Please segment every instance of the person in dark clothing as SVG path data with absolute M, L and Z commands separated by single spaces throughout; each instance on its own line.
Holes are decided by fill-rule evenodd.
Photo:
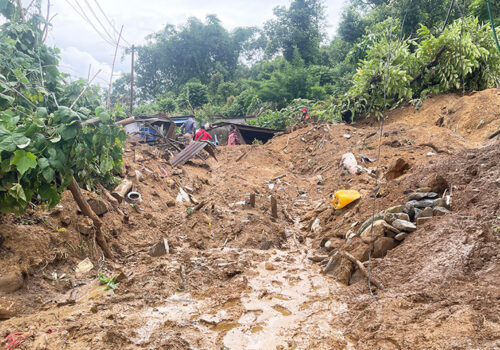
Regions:
M 206 126 L 202 126 L 200 130 L 199 130 L 197 134 L 196 132 L 195 141 L 206 141 L 211 140 L 213 139 L 211 135 L 205 130 L 208 129 L 208 125 L 204 125 Z
M 190 143 L 192 141 L 196 131 L 196 123 L 193 119 L 192 117 L 189 117 L 187 121 L 181 126 L 181 134 L 188 139 Z

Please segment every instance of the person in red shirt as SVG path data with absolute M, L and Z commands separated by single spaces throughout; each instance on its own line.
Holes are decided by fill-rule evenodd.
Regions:
M 196 133 L 195 137 L 195 141 L 204 141 L 213 140 L 212 136 L 205 130 L 208 129 L 208 125 L 204 125 L 206 126 L 202 126 L 200 130 Z
M 300 120 L 303 121 L 304 121 L 308 119 L 309 119 L 308 111 L 307 108 L 303 108 L 302 111 L 303 114 L 302 115 Z

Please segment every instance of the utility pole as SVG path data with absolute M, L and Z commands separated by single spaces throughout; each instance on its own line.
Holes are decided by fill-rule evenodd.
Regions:
M 131 68 L 131 80 L 130 85 L 131 83 L 130 90 L 130 117 L 134 116 L 133 115 L 133 107 L 134 87 L 134 59 L 135 47 L 136 46 L 132 45 Z

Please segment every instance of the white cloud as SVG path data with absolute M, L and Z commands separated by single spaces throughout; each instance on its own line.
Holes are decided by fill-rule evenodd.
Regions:
M 90 63 L 94 73 L 99 69 L 103 70 L 97 83 L 101 85 L 106 85 L 105 81 L 109 79 L 114 51 L 114 47 L 103 39 L 90 24 L 77 13 L 68 3 L 73 4 L 77 11 L 81 12 L 78 3 L 95 26 L 108 41 L 112 41 L 105 33 L 85 3 L 89 3 L 115 41 L 117 36 L 96 5 L 97 1 L 117 30 L 124 24 L 123 36 L 128 42 L 138 45 L 144 43 L 147 35 L 160 30 L 168 23 L 176 25 L 185 23 L 186 19 L 191 16 L 202 18 L 209 14 L 216 14 L 224 26 L 230 29 L 240 26 L 260 26 L 273 16 L 272 11 L 276 6 L 289 4 L 290 0 L 255 0 L 251 1 L 207 0 L 109 0 L 103 1 L 95 0 L 51 0 L 51 13 L 58 15 L 52 20 L 53 26 L 49 34 L 47 43 L 61 49 L 61 69 L 75 77 L 87 77 Z M 327 18 L 330 25 L 327 29 L 331 37 L 338 23 L 341 8 L 346 0 L 329 0 L 327 4 Z M 119 51 L 115 71 L 130 71 L 130 57 L 126 57 L 122 62 L 123 49 Z M 128 45 L 122 42 L 124 46 Z

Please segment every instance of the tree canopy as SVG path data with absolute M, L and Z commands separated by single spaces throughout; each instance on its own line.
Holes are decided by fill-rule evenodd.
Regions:
M 249 115 L 282 115 L 296 109 L 286 109 L 296 101 L 316 109 L 312 113 L 330 120 L 348 115 L 358 117 L 384 108 L 379 99 L 384 80 L 384 70 L 389 52 L 389 32 L 392 32 L 390 74 L 389 78 L 390 104 L 401 100 L 416 101 L 428 94 L 493 86 L 498 80 L 497 57 L 488 17 L 485 0 L 475 0 L 466 5 L 463 1 L 441 0 L 348 0 L 342 11 L 341 19 L 335 35 L 329 41 L 326 35 L 325 2 L 321 0 L 291 0 L 288 6 L 279 6 L 274 9 L 272 18 L 260 28 L 244 28 L 226 29 L 214 14 L 202 20 L 190 17 L 184 25 L 176 27 L 168 25 L 161 31 L 150 35 L 146 44 L 138 48 L 137 81 L 141 105 L 135 107 L 138 112 L 194 113 L 202 121 Z M 444 53 L 436 66 L 426 68 L 440 48 L 436 43 L 447 43 Z M 117 90 L 121 88 L 121 97 L 115 96 L 116 101 L 127 100 L 126 90 L 117 83 Z M 437 79 L 436 74 L 443 67 L 453 67 L 451 71 Z M 493 2 L 493 11 L 496 19 L 500 13 L 497 2 Z M 451 56 L 468 66 L 462 69 L 456 61 L 450 62 Z M 422 78 L 414 82 L 414 76 L 422 71 Z

